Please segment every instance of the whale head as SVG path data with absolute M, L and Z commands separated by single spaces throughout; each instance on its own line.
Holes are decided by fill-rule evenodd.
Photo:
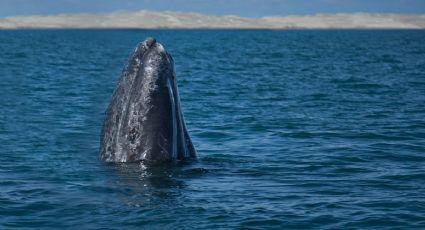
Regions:
M 195 156 L 195 151 L 187 131 L 180 105 L 180 101 L 177 86 L 174 62 L 171 56 L 160 43 L 153 38 L 147 38 L 137 46 L 123 71 L 106 113 L 101 139 L 100 158 L 105 161 L 112 162 L 135 162 L 142 161 L 148 163 L 155 163 L 187 158 Z
M 130 61 L 135 69 L 136 68 L 139 72 L 136 80 L 151 80 L 148 82 L 143 83 L 149 83 L 153 86 L 160 86 L 166 84 L 167 80 L 173 80 L 175 76 L 174 62 L 171 56 L 159 42 L 157 42 L 155 38 L 146 38 L 143 42 L 139 43 L 135 50 L 133 55 L 130 57 Z

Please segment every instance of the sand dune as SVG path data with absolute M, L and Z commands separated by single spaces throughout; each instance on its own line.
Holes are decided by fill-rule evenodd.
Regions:
M 94 14 L 90 13 L 48 15 L 20 16 L 16 16 L 0 18 L 0 29 L 33 28 L 256 28 L 275 29 L 298 28 L 309 28 L 313 29 L 328 28 L 392 28 L 415 29 L 425 29 L 425 15 L 390 14 L 368 13 L 351 13 L 329 14 L 277 16 L 272 16 L 260 18 L 251 18 L 236 16 L 216 16 L 204 15 L 196 13 L 189 13 L 165 11 L 160 12 L 143 10 L 141 11 L 124 11 Z

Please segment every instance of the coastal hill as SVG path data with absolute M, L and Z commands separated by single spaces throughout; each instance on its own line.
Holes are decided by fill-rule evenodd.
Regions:
M 0 29 L 35 28 L 229 28 L 278 29 L 299 28 L 316 29 L 339 28 L 343 29 L 366 28 L 378 28 L 389 29 L 393 28 L 408 29 L 425 29 L 425 14 L 392 14 L 370 13 L 349 13 L 327 14 L 304 15 L 270 16 L 259 18 L 252 18 L 229 15 L 223 16 L 214 16 L 195 13 L 163 11 L 162 12 L 141 10 L 143 11 L 121 11 L 109 13 L 85 13 L 67 14 L 47 15 L 15 16 L 0 18 Z

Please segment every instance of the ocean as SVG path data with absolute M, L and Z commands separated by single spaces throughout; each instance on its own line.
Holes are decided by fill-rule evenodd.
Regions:
M 28 228 L 60 229 L 425 229 L 425 30 L 0 30 L 0 229 Z M 156 37 L 174 57 L 182 107 L 189 132 L 198 154 L 197 160 L 144 168 L 138 164 L 106 164 L 99 160 L 99 141 L 104 114 L 120 74 L 130 54 L 138 43 L 150 36 Z

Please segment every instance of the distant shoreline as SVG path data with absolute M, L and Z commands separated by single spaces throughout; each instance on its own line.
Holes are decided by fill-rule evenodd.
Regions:
M 252 18 L 229 15 L 221 16 L 205 15 L 197 13 L 190 13 L 166 11 L 143 11 L 123 11 L 108 13 L 84 13 L 68 14 L 46 15 L 22 16 L 15 16 L 0 18 L 0 29 L 232 29 L 257 30 L 261 29 L 274 30 L 285 30 L 298 29 L 302 30 L 313 29 L 425 29 L 425 14 L 402 14 L 380 13 L 347 13 L 304 15 L 276 16 L 270 16 L 258 18 Z

